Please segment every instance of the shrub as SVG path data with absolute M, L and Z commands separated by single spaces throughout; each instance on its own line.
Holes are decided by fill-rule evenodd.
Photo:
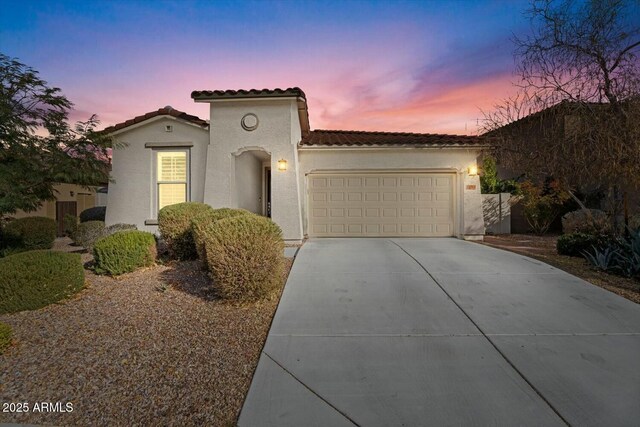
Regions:
M 250 301 L 259 299 L 268 295 L 281 282 L 284 265 L 284 245 L 280 228 L 268 218 L 255 215 L 242 215 L 220 220 L 210 225 L 204 237 L 204 242 L 206 250 L 206 263 L 213 281 L 213 285 L 217 293 L 221 298 L 240 301 Z
M 12 330 L 10 326 L 4 323 L 0 322 L 0 355 L 11 345 L 12 339 Z
M 197 255 L 191 227 L 192 220 L 205 212 L 214 210 L 210 206 L 203 203 L 193 202 L 187 202 L 167 206 L 159 210 L 158 219 L 159 230 L 167 245 L 172 256 L 182 260 L 195 259 Z
M 612 233 L 612 224 L 605 212 L 595 209 L 582 209 L 566 213 L 562 218 L 562 227 L 565 234 L 575 233 L 578 232 L 595 235 L 608 235 Z
M 57 226 L 56 222 L 52 219 L 44 217 L 35 216 L 17 219 L 12 221 L 7 224 L 3 231 L 3 238 L 5 241 L 4 246 L 11 248 L 21 248 L 26 250 L 43 249 L 48 249 L 52 247 L 56 236 Z
M 79 254 L 42 250 L 25 252 L 9 256 L 0 260 L 0 314 L 41 308 L 77 293 L 84 286 L 84 270 Z
M 87 222 L 81 222 L 78 226 L 74 238 L 74 243 L 85 248 L 90 251 L 97 240 L 105 234 L 105 224 L 101 221 L 89 221 Z
M 133 224 L 117 223 L 112 225 L 105 227 L 104 231 L 104 235 L 106 236 L 114 234 L 120 231 L 135 230 L 137 230 L 137 226 Z
M 65 235 L 73 239 L 77 230 L 78 224 L 78 219 L 76 216 L 69 214 L 64 215 L 63 223 L 64 231 Z
M 96 273 L 101 274 L 118 275 L 133 271 L 140 267 L 149 266 L 154 264 L 156 256 L 156 242 L 153 234 L 146 232 L 135 230 L 125 230 L 105 237 L 97 241 L 93 249 Z
M 206 230 L 214 223 L 222 219 L 245 215 L 253 215 L 252 213 L 243 209 L 220 208 L 218 209 L 207 210 L 194 217 L 191 223 L 193 238 L 198 258 L 204 262 L 206 259 L 206 254 L 204 242 L 204 237 L 207 231 Z
M 530 181 L 526 181 L 520 185 L 520 190 L 522 197 L 523 211 L 525 218 L 535 234 L 542 234 L 546 233 L 553 222 L 560 212 L 563 203 L 567 201 L 569 197 L 568 193 L 562 190 L 559 184 L 555 181 L 549 180 L 542 186 L 536 185 Z
M 634 214 L 629 220 L 629 222 L 628 227 L 633 231 L 640 231 L 640 214 Z
M 603 249 L 608 245 L 609 239 L 604 236 L 597 236 L 584 233 L 573 233 L 569 234 L 565 234 L 559 237 L 557 241 L 557 252 L 562 255 L 577 256 L 583 256 L 583 252 L 591 251 L 594 246 L 597 249 Z
M 86 209 L 80 213 L 79 218 L 81 223 L 92 221 L 100 221 L 104 222 L 106 215 L 106 206 L 98 206 Z

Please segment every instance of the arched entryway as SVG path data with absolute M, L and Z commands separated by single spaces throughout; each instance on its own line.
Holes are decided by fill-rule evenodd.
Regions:
M 271 156 L 265 149 L 257 148 L 247 148 L 235 153 L 235 192 L 237 207 L 262 215 L 270 216 L 270 197 L 271 193 L 270 170 Z

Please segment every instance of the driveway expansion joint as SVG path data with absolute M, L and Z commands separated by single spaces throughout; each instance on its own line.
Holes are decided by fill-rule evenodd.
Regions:
M 311 388 L 285 367 L 277 361 L 270 355 L 264 351 L 261 353 L 263 354 L 290 376 L 297 382 L 305 388 L 315 396 L 335 411 L 341 415 L 356 427 L 362 427 L 344 412 L 335 406 Z
M 445 294 L 449 299 L 467 318 L 474 326 L 485 338 L 498 353 L 531 388 L 567 426 L 571 425 L 568 421 L 548 399 L 534 385 L 499 348 L 473 319 L 453 298 L 435 277 L 412 255 L 393 239 L 388 240 L 395 245 L 408 256 L 417 263 L 420 267 L 434 282 Z

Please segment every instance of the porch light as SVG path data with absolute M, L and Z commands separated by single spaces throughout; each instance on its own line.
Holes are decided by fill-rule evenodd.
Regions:
M 278 170 L 281 171 L 286 171 L 287 169 L 287 161 L 283 159 L 279 159 L 281 160 L 278 160 Z
M 470 165 L 468 169 L 468 175 L 470 176 L 474 176 L 478 175 L 478 169 L 477 165 Z

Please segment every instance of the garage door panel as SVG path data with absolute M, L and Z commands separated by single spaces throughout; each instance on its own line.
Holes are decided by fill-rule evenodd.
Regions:
M 309 233 L 312 237 L 369 236 L 453 236 L 453 190 L 454 176 L 450 174 L 352 174 L 311 174 L 309 181 Z

